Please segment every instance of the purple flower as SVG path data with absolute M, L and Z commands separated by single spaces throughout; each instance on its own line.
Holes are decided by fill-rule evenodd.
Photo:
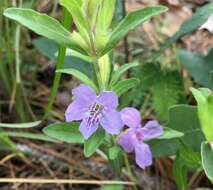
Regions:
M 74 97 L 74 101 L 69 105 L 66 111 L 65 116 L 67 122 L 82 120 L 80 127 L 80 131 L 83 135 L 86 140 L 96 131 L 100 123 L 104 129 L 110 134 L 119 134 L 120 131 L 124 124 L 123 124 L 120 113 L 115 109 L 118 105 L 118 98 L 114 92 L 108 91 L 102 92 L 98 97 L 95 91 L 89 87 L 83 84 L 81 84 L 76 88 L 71 91 Z
M 123 148 L 125 151 L 129 153 L 135 151 L 136 158 L 136 162 L 140 167 L 144 169 L 146 167 L 151 165 L 152 163 L 152 154 L 149 145 L 145 144 L 144 141 L 152 139 L 158 137 L 163 133 L 163 129 L 162 128 L 158 123 L 158 122 L 154 120 L 147 122 L 145 126 L 143 128 L 141 125 L 141 119 L 140 112 L 134 108 L 124 108 L 121 112 L 121 116 L 124 123 L 126 125 L 129 127 L 123 134 L 119 137 L 118 142 Z

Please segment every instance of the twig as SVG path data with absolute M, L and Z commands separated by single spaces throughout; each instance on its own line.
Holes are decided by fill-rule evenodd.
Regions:
M 10 154 L 6 156 L 1 160 L 0 161 L 0 165 L 2 165 L 6 162 L 12 158 L 16 156 L 16 154 Z
M 122 181 L 108 181 L 90 180 L 84 180 L 66 179 L 37 179 L 33 178 L 29 179 L 21 178 L 0 178 L 0 183 L 20 183 L 37 184 L 74 184 L 91 185 L 122 185 L 135 186 L 135 184 L 134 182 Z

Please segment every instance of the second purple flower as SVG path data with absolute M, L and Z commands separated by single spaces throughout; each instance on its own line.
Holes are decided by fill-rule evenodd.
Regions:
M 136 156 L 136 161 L 137 165 L 144 169 L 146 167 L 151 165 L 152 163 L 152 154 L 148 144 L 147 144 L 143 141 L 145 141 L 158 137 L 163 134 L 163 128 L 159 125 L 157 121 L 153 120 L 146 123 L 146 124 L 143 128 L 141 125 L 141 119 L 140 112 L 134 108 L 128 107 L 130 108 L 124 108 L 121 112 L 122 119 L 125 125 L 129 127 L 120 137 L 118 140 L 118 144 L 122 146 L 125 151 L 129 153 L 134 151 Z
M 118 105 L 118 98 L 114 92 L 108 91 L 102 92 L 98 97 L 95 91 L 91 88 L 83 84 L 81 84 L 76 88 L 71 91 L 74 97 L 74 101 L 69 105 L 66 111 L 65 116 L 67 122 L 76 121 L 82 120 L 80 127 L 80 131 L 86 140 L 97 130 L 100 125 L 105 129 L 107 133 L 112 134 L 119 134 L 120 130 L 124 125 L 119 112 L 116 109 Z

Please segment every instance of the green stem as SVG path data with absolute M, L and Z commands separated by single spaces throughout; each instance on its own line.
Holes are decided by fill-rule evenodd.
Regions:
M 17 25 L 15 33 L 15 52 L 16 68 L 16 83 L 20 84 L 21 83 L 20 68 L 20 56 L 19 52 L 20 48 L 19 49 L 20 45 L 20 25 Z
M 6 92 L 8 93 L 6 94 L 10 94 L 10 80 L 8 80 L 8 75 L 9 77 L 7 70 L 6 66 L 5 68 L 6 63 L 4 62 L 6 62 L 4 58 L 2 58 L 7 56 L 3 56 L 4 54 L 4 50 L 3 52 L 4 48 L 3 49 L 4 45 L 5 47 L 6 41 L 4 37 L 7 33 L 7 31 L 5 31 L 4 26 L 4 20 L 5 18 L 3 16 L 3 12 L 6 6 L 6 2 L 4 1 L 0 1 L 0 37 L 1 35 L 0 42 L 0 77 L 4 84 Z
M 46 119 L 51 111 L 52 109 L 53 104 L 55 100 L 58 89 L 60 82 L 61 77 L 61 73 L 55 73 L 55 76 L 53 84 L 51 91 L 51 96 L 47 107 L 45 111 L 44 118 L 42 119 Z M 64 63 L 66 51 L 66 47 L 61 46 L 59 49 L 58 54 L 56 69 L 62 69 L 64 67 Z M 62 25 L 67 29 L 69 29 L 71 21 L 71 16 L 67 10 L 65 9 L 67 8 L 63 8 L 63 12 Z
M 144 115 L 146 111 L 151 97 L 150 94 L 147 94 L 144 99 L 143 104 L 141 106 L 140 111 L 142 115 Z
M 99 71 L 98 62 L 97 60 L 94 60 L 93 65 L 93 78 L 94 82 L 98 85 L 99 93 L 102 89 L 102 87 L 100 79 L 100 75 Z
M 6 67 L 5 69 L 4 64 L 1 60 L 3 59 L 1 59 L 2 55 L 1 57 L 1 51 L 0 53 L 0 77 L 2 78 L 3 82 L 5 85 L 6 92 L 9 94 L 10 92 L 10 84 L 7 78 L 8 75 L 6 74 L 7 72 Z
M 19 24 L 18 24 L 16 28 L 15 35 L 15 52 L 16 68 L 16 80 L 17 84 L 20 84 L 21 83 L 20 68 L 20 63 L 21 65 L 20 58 L 20 30 L 21 28 Z M 22 0 L 20 0 L 19 3 L 19 8 L 23 7 L 22 6 L 22 2 L 23 4 Z
M 57 8 L 58 4 L 58 0 L 54 0 L 53 4 L 53 8 L 51 14 L 52 16 L 56 16 L 55 15 Z

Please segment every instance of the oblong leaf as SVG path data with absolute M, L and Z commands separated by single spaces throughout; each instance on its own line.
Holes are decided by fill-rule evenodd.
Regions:
M 48 126 L 43 129 L 43 132 L 50 137 L 57 139 L 64 142 L 71 143 L 83 143 L 84 141 L 83 137 L 80 132 L 79 129 L 79 123 L 56 123 Z
M 107 44 L 103 51 L 99 54 L 102 56 L 108 52 L 116 46 L 116 45 L 128 32 L 149 19 L 154 16 L 164 12 L 167 11 L 167 8 L 163 6 L 155 6 L 151 7 L 148 7 L 129 13 L 121 22 L 113 31 L 108 43 Z
M 170 129 L 172 128 L 164 127 L 163 130 L 163 134 L 159 137 L 157 138 L 160 139 L 168 139 L 179 138 L 184 136 L 184 133 L 180 132 L 176 130 Z
M 38 126 L 41 122 L 42 121 L 34 121 L 36 122 L 22 123 L 0 123 L 0 127 L 5 128 L 30 128 Z
M 92 135 L 89 139 L 85 141 L 84 146 L 84 154 L 86 157 L 90 157 L 103 142 L 104 142 L 105 132 L 102 128 L 99 127 L 95 134 Z
M 60 70 L 55 71 L 57 72 L 67 74 L 73 75 L 74 76 L 82 82 L 89 86 L 97 91 L 98 91 L 97 87 L 93 82 L 93 81 L 86 76 L 86 75 L 79 71 L 75 69 L 62 69 Z
M 4 11 L 4 16 L 5 16 L 16 21 L 30 29 L 36 33 L 43 36 L 53 40 L 62 45 L 70 47 L 70 48 L 80 52 L 84 54 L 87 54 L 84 50 L 73 41 L 71 37 L 71 33 L 67 30 L 55 19 L 45 14 L 42 14 L 31 9 L 15 8 L 9 8 Z
M 89 23 L 87 19 L 85 14 L 84 13 L 81 9 L 81 5 L 77 2 L 80 0 L 60 0 L 60 4 L 66 8 L 69 11 L 73 18 L 77 28 L 82 37 L 88 41 L 89 41 L 88 31 L 89 29 Z
M 111 80 L 110 85 L 113 85 L 118 81 L 122 74 L 131 68 L 138 66 L 139 66 L 139 63 L 133 63 L 131 64 L 126 64 L 122 65 L 119 69 L 115 71 L 113 75 Z
M 138 80 L 140 79 L 134 78 L 129 78 L 131 79 L 126 79 L 119 82 L 114 86 L 113 85 L 112 90 L 118 95 L 116 96 L 120 96 L 126 92 L 130 89 L 138 85 L 140 81 Z
M 201 146 L 201 150 L 202 164 L 205 172 L 207 176 L 211 181 L 213 184 L 213 150 L 211 148 L 210 144 L 207 142 L 203 142 Z

